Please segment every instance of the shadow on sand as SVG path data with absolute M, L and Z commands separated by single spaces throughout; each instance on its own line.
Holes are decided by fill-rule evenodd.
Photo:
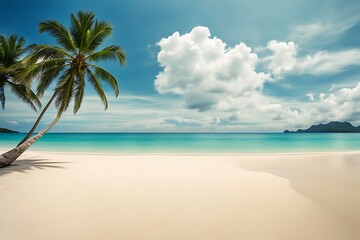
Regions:
M 14 172 L 28 173 L 33 170 L 42 170 L 52 168 L 62 169 L 66 168 L 62 165 L 70 163 L 68 162 L 63 162 L 49 161 L 49 159 L 38 158 L 36 156 L 29 159 L 23 159 L 15 161 L 12 165 L 2 168 L 0 168 L 0 177 Z

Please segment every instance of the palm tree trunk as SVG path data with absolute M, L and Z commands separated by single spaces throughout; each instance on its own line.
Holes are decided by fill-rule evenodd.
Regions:
M 4 111 L 5 107 L 5 99 L 4 86 L 2 86 L 4 85 L 0 86 L 0 99 L 1 107 Z
M 17 146 L 18 147 L 28 139 L 30 138 L 33 133 L 36 129 L 42 118 L 45 113 L 55 98 L 57 93 L 57 91 L 55 91 L 53 95 L 40 114 L 32 128 L 25 137 L 21 140 Z
M 0 168 L 3 167 L 10 165 L 12 163 L 24 152 L 32 145 L 49 130 L 56 124 L 61 116 L 61 113 L 59 113 L 51 124 L 46 128 L 38 133 L 34 136 L 24 142 L 20 145 L 13 149 L 7 152 L 0 155 Z

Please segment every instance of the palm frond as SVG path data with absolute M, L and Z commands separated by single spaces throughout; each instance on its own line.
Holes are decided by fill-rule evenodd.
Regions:
M 29 66 L 23 59 L 20 59 L 25 51 L 24 45 L 26 40 L 22 37 L 19 37 L 15 34 L 8 37 L 0 36 L 0 72 L 2 77 L 1 82 L 2 82 L 1 87 L 2 86 L 0 97 L 1 104 L 4 109 L 5 105 L 5 99 L 4 84 L 8 85 L 13 93 L 21 100 L 30 106 L 34 110 L 36 111 L 36 106 L 41 107 L 41 104 L 37 96 L 31 91 L 30 84 L 30 79 L 20 76 L 23 71 Z
M 45 72 L 50 69 L 58 68 L 66 66 L 67 61 L 61 58 L 56 58 L 54 59 L 48 59 L 37 63 L 30 66 L 24 71 L 21 73 L 21 77 L 28 78 L 32 78 L 36 77 L 43 72 Z
M 33 77 L 29 76 L 24 76 L 25 73 L 28 69 L 33 67 L 33 65 L 37 62 L 32 61 L 30 56 L 28 55 L 27 55 L 19 61 L 12 65 L 13 66 L 15 70 L 12 72 L 12 76 L 15 83 L 25 84 L 26 85 L 30 87 L 31 84 L 34 79 Z
M 71 14 L 71 24 L 70 31 L 71 35 L 74 40 L 75 45 L 79 50 L 80 52 L 84 52 L 84 47 L 85 49 L 87 39 L 89 39 L 89 33 L 93 25 L 95 16 L 94 13 L 90 12 L 79 11 L 75 16 L 75 14 Z
M 57 96 L 55 101 L 55 105 L 58 110 L 58 114 L 66 111 L 73 97 L 74 73 L 69 70 L 68 68 L 68 70 L 64 72 L 60 78 L 60 80 L 55 90 L 57 92 Z
M 42 107 L 42 105 L 37 95 L 30 89 L 29 88 L 28 94 L 28 98 L 33 102 L 40 108 Z
M 112 28 L 107 22 L 95 20 L 95 15 L 91 12 L 80 11 L 70 15 L 70 26 L 69 31 L 62 25 L 54 21 L 42 22 L 39 26 L 41 32 L 48 32 L 55 38 L 62 47 L 57 47 L 45 45 L 34 45 L 30 47 L 31 55 L 29 62 L 29 66 L 22 77 L 39 77 L 39 83 L 37 87 L 37 95 L 42 96 L 45 90 L 56 80 L 58 80 L 55 89 L 56 98 L 55 103 L 59 113 L 65 112 L 73 99 L 74 101 L 74 115 L 78 112 L 83 102 L 85 86 L 85 77 L 94 88 L 107 110 L 108 104 L 104 90 L 99 80 L 108 83 L 114 91 L 117 97 L 119 93 L 118 84 L 114 76 L 104 69 L 92 64 L 92 62 L 106 60 L 118 60 L 122 66 L 125 64 L 126 58 L 122 49 L 118 46 L 112 45 L 105 48 L 98 52 L 93 53 L 106 38 L 112 34 Z
M 117 97 L 119 93 L 119 89 L 118 86 L 117 81 L 114 76 L 104 69 L 95 65 L 92 65 L 92 64 L 88 66 L 91 66 L 95 71 L 95 75 L 102 80 L 106 82 L 112 87 L 115 92 L 116 97 Z
M 25 39 L 21 37 L 20 38 L 15 34 L 12 35 L 8 37 L 0 36 L 0 44 L 2 49 L 1 58 L 1 64 L 6 67 L 8 67 L 15 63 L 24 52 L 26 50 L 22 47 L 25 43 Z
M 125 64 L 126 58 L 125 54 L 121 47 L 115 45 L 111 45 L 111 46 L 106 47 L 100 51 L 90 54 L 87 58 L 92 61 L 111 60 L 119 60 L 120 64 L 123 65 Z
M 3 75 L 7 75 L 14 71 L 16 69 L 12 66 L 13 67 L 5 67 L 1 65 L 0 66 L 0 73 Z
M 70 16 L 71 20 L 71 25 L 70 30 L 71 36 L 77 49 L 81 48 L 80 47 L 82 36 L 81 27 L 80 23 L 75 14 L 71 14 Z
M 39 107 L 41 107 L 41 104 L 39 100 L 35 94 L 29 89 L 26 88 L 26 86 L 18 84 L 16 84 L 8 81 L 6 82 L 10 87 L 11 91 L 20 99 L 27 104 L 36 112 L 37 110 L 35 104 Z
M 94 88 L 94 89 L 97 93 L 103 103 L 105 107 L 104 109 L 105 111 L 108 107 L 108 102 L 105 93 L 101 84 L 96 76 L 91 70 L 87 69 L 87 78 L 90 83 Z
M 91 30 L 89 35 L 89 39 L 87 39 L 87 44 L 85 48 L 84 47 L 84 52 L 93 52 L 104 40 L 104 39 L 112 34 L 112 29 L 110 25 L 106 22 L 102 21 L 100 22 L 96 21 L 93 28 Z
M 13 56 L 13 54 L 9 45 L 9 43 L 8 38 L 3 37 L 5 36 L 0 36 L 0 43 L 2 50 L 2 56 L 1 63 L 4 67 L 8 67 L 9 66 L 15 61 L 12 56 Z
M 16 60 L 18 60 L 24 52 L 26 49 L 24 47 L 25 43 L 25 39 L 22 37 L 18 38 L 16 34 L 14 37 L 14 49 Z
M 85 83 L 84 78 L 84 74 L 82 73 L 78 73 L 76 79 L 74 86 L 75 84 L 74 95 L 74 106 L 73 113 L 76 114 L 80 108 L 83 100 L 84 95 Z
M 40 33 L 47 32 L 56 39 L 59 44 L 67 50 L 72 52 L 75 53 L 76 49 L 75 44 L 69 32 L 66 27 L 65 27 L 60 23 L 56 21 L 50 20 L 47 21 L 39 23 L 39 31 Z
M 39 45 L 37 44 L 33 44 L 28 47 L 31 52 L 30 51 L 29 57 L 30 57 L 29 61 L 36 62 L 40 60 L 55 58 L 68 58 L 69 60 L 73 58 L 73 56 L 68 53 L 68 52 L 61 48 L 56 46 L 52 46 L 44 44 Z
M 50 86 L 63 70 L 63 66 L 54 66 L 52 67 L 47 69 L 41 73 L 39 79 L 36 91 L 37 96 L 42 97 L 44 93 L 45 90 Z

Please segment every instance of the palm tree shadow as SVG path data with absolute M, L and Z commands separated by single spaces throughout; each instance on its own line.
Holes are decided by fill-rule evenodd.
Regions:
M 49 161 L 49 159 L 39 158 L 35 156 L 29 159 L 24 159 L 16 161 L 15 163 L 11 165 L 4 168 L 0 168 L 0 177 L 14 172 L 27 173 L 34 170 L 43 170 L 51 168 L 52 169 L 65 169 L 64 164 L 68 164 L 70 162 L 65 162 Z

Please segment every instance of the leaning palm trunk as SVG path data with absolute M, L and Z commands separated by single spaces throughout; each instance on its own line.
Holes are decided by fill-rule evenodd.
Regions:
M 42 111 L 32 128 L 25 137 L 21 140 L 17 146 L 18 147 L 31 137 L 34 132 L 35 131 L 43 116 L 47 110 L 48 109 L 55 98 L 57 93 L 57 91 L 55 91 L 53 95 L 45 107 Z
M 14 162 L 18 157 L 22 155 L 23 151 L 24 152 L 32 145 L 49 130 L 57 123 L 61 115 L 62 114 L 58 114 L 54 121 L 46 128 L 35 135 L 20 145 L 13 149 L 7 152 L 0 155 L 0 168 L 3 167 L 7 166 Z

